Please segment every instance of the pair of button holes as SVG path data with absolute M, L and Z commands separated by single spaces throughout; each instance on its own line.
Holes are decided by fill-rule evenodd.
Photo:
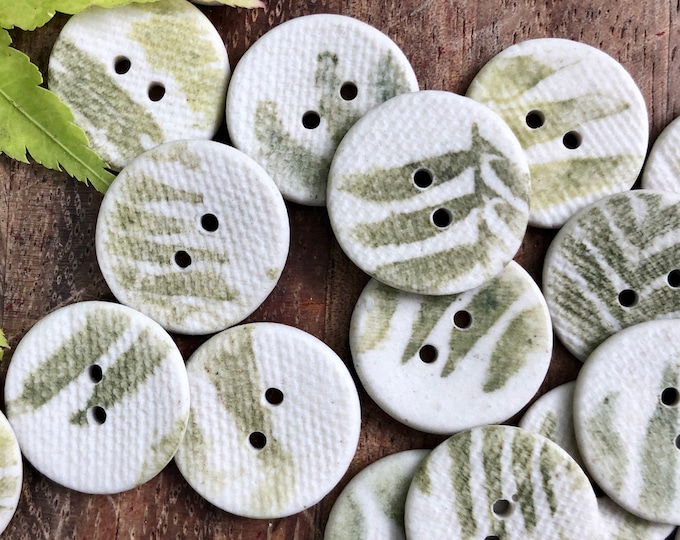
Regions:
M 434 181 L 434 176 L 432 172 L 425 168 L 418 168 L 412 175 L 412 183 L 420 190 L 425 190 L 432 186 Z M 433 225 L 440 229 L 445 229 L 450 225 L 453 219 L 451 212 L 445 208 L 439 208 L 432 212 L 430 219 Z
M 505 499 L 499 499 L 494 502 L 491 509 L 495 517 L 501 520 L 509 518 L 513 512 L 515 504 L 519 499 L 518 495 L 516 494 L 512 497 L 512 501 Z M 501 540 L 500 536 L 494 535 L 489 535 L 483 540 Z
M 165 95 L 165 86 L 159 82 L 154 82 L 150 84 L 147 94 L 150 101 L 155 102 L 162 100 Z M 124 75 L 128 73 L 132 66 L 131 60 L 124 56 L 120 56 L 115 59 L 114 66 L 115 72 L 119 75 Z
M 540 110 L 532 110 L 526 115 L 525 122 L 530 129 L 540 129 L 545 123 L 545 115 Z M 563 145 L 568 149 L 572 150 L 580 147 L 582 143 L 582 135 L 575 129 L 564 134 L 562 141 Z
M 349 81 L 342 84 L 339 90 L 340 97 L 345 101 L 352 101 L 358 96 L 358 89 L 355 83 Z M 321 117 L 317 111 L 306 111 L 302 117 L 302 125 L 307 129 L 315 129 L 320 125 Z
M 621 306 L 627 308 L 633 307 L 638 304 L 639 298 L 637 292 L 631 289 L 625 289 L 620 292 L 618 296 L 618 300 Z M 672 289 L 676 289 L 680 288 L 680 270 L 674 268 L 667 276 L 666 280 L 668 284 Z
M 264 395 L 266 401 L 271 405 L 276 407 L 282 404 L 284 398 L 284 394 L 280 389 L 273 387 L 267 389 Z M 255 431 L 249 435 L 248 440 L 251 446 L 256 450 L 262 450 L 267 444 L 267 438 L 265 434 L 259 431 Z
M 215 232 L 219 227 L 219 220 L 214 214 L 208 213 L 202 216 L 200 221 L 201 225 L 201 228 L 207 232 Z M 192 259 L 189 253 L 184 250 L 178 250 L 174 256 L 174 261 L 177 266 L 183 269 L 188 268 L 192 263 Z
M 100 406 L 94 406 L 89 409 L 91 419 L 100 426 L 106 422 L 107 414 L 105 409 Z M 94 364 L 89 367 L 88 372 L 90 378 L 93 383 L 96 384 L 100 383 L 103 379 L 103 371 L 100 365 Z
M 453 317 L 453 323 L 456 328 L 463 331 L 468 330 L 472 324 L 472 316 L 467 310 L 458 310 Z M 418 354 L 420 359 L 423 363 L 430 364 L 435 362 L 438 357 L 438 350 L 435 346 L 428 344 L 424 344 L 419 350 Z
M 660 402 L 665 406 L 671 408 L 677 408 L 680 404 L 680 392 L 677 388 L 673 387 L 666 387 L 660 395 Z M 674 440 L 674 444 L 676 448 L 680 450 L 680 435 L 677 435 Z

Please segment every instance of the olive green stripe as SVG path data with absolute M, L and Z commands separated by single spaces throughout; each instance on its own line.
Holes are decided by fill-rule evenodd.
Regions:
M 528 443 L 534 441 L 528 437 L 521 436 L 521 432 L 515 430 L 512 442 L 512 468 L 521 502 L 519 505 L 524 521 L 524 525 L 527 532 L 532 534 L 537 524 L 537 520 L 534 497 L 534 485 L 531 476 L 533 468 L 533 457 L 534 445 Z
M 482 463 L 485 475 L 484 480 L 484 485 L 486 493 L 486 507 L 490 530 L 485 532 L 489 535 L 493 535 L 503 538 L 505 531 L 505 523 L 494 514 L 493 510 L 493 506 L 496 501 L 500 499 L 506 499 L 509 497 L 503 492 L 502 479 L 502 462 L 505 433 L 498 429 L 487 429 L 483 431 L 483 442 Z
M 21 479 L 17 476 L 2 476 L 0 479 L 0 498 L 5 498 L 9 497 L 14 496 L 17 491 L 18 485 Z
M 408 92 L 412 90 L 407 79 L 405 71 L 399 63 L 391 51 L 387 51 L 386 53 L 382 54 L 379 60 L 372 84 L 374 88 L 378 103 L 382 103 L 400 94 Z
M 204 202 L 203 194 L 186 190 L 166 184 L 144 170 L 135 169 L 134 176 L 134 181 L 131 180 L 122 184 L 117 198 L 125 204 L 140 206 L 157 202 L 163 203 L 176 202 L 183 202 L 198 205 Z M 186 166 L 186 162 L 191 163 L 197 157 L 190 152 L 185 144 L 178 144 L 175 150 L 165 149 L 162 153 L 158 151 L 150 155 L 151 160 L 156 156 L 165 163 L 169 160 L 182 162 Z
M 419 308 L 411 329 L 411 336 L 402 356 L 401 362 L 404 364 L 416 357 L 416 355 L 436 326 L 445 314 L 452 302 L 452 298 L 448 296 L 442 297 L 428 297 L 420 300 Z
M 17 465 L 19 462 L 17 454 L 18 454 L 17 442 L 9 428 L 4 428 L 0 426 L 0 469 Z
M 542 484 L 541 485 L 542 489 L 545 494 L 552 517 L 558 512 L 558 499 L 555 490 L 553 486 L 553 482 L 556 477 L 556 471 L 559 464 L 556 454 L 548 445 L 544 443 L 541 448 L 539 459 L 539 467 L 541 475 Z
M 333 510 L 333 516 L 332 527 L 325 533 L 324 540 L 346 540 L 350 538 L 358 540 L 370 538 L 370 531 L 366 517 L 363 511 L 363 507 L 354 493 L 349 493 L 341 499 L 338 499 L 339 503 Z
M 200 247 L 200 239 L 191 244 L 187 242 L 165 243 L 159 240 L 133 233 L 110 231 L 105 240 L 106 254 L 126 258 L 128 263 L 141 262 L 148 262 L 163 265 L 173 264 L 175 256 L 179 251 L 185 251 L 191 256 L 192 264 L 199 262 L 205 262 L 216 265 L 228 264 L 230 260 L 228 254 L 222 251 Z M 168 238 L 169 242 L 173 242 L 173 238 Z M 177 267 L 176 272 L 182 271 Z
M 593 414 L 585 421 L 585 429 L 590 440 L 589 444 L 592 449 L 592 455 L 596 457 L 597 465 L 603 473 L 613 480 L 613 486 L 617 491 L 621 489 L 625 480 L 629 459 L 626 443 L 618 432 L 612 429 L 618 408 L 616 403 L 620 392 L 611 392 L 605 396 L 601 402 L 595 405 Z
M 364 353 L 375 348 L 386 340 L 388 336 L 391 323 L 398 306 L 397 298 L 401 294 L 398 290 L 375 281 L 375 287 L 369 297 L 372 302 L 371 311 L 372 315 L 368 317 L 367 324 L 364 325 L 358 337 L 358 349 L 355 353 Z
M 455 496 L 455 509 L 461 529 L 462 540 L 472 540 L 477 537 L 478 525 L 474 515 L 470 482 L 472 478 L 471 471 L 471 458 L 472 432 L 468 430 L 460 433 L 454 438 L 450 439 L 447 448 L 451 461 L 450 476 Z
M 139 485 L 143 483 L 153 475 L 160 471 L 171 460 L 183 438 L 187 423 L 187 416 L 182 416 L 176 420 L 175 425 L 156 442 L 151 445 L 150 452 L 142 466 L 138 478 Z
M 557 435 L 556 429 L 558 420 L 554 412 L 548 411 L 545 416 L 537 432 L 539 434 L 547 438 L 552 441 L 557 443 L 556 439 Z

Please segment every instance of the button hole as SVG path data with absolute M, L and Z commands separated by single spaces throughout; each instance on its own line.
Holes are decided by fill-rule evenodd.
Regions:
M 624 289 L 626 290 L 621 291 L 618 296 L 618 300 L 621 306 L 628 308 L 635 306 L 638 302 L 638 294 L 634 290 L 628 289 Z
M 537 110 L 531 110 L 526 116 L 525 120 L 528 127 L 532 129 L 537 129 L 543 126 L 545 122 L 545 116 L 541 111 Z
M 492 508 L 494 515 L 501 519 L 505 519 L 509 517 L 512 513 L 514 509 L 514 506 L 512 502 L 506 499 L 498 499 L 493 503 Z
M 277 388 L 272 387 L 266 390 L 265 394 L 265 398 L 268 403 L 272 405 L 277 406 L 281 404 L 284 399 L 284 395 L 282 391 Z
M 680 288 L 680 270 L 676 269 L 674 269 L 669 273 L 667 277 L 667 281 L 670 287 L 675 288 Z
M 321 119 L 318 113 L 314 111 L 307 111 L 302 117 L 302 122 L 303 126 L 307 129 L 316 129 L 320 124 Z
M 160 83 L 152 83 L 149 88 L 148 93 L 148 98 L 153 102 L 157 102 L 161 100 L 164 96 L 166 91 L 164 85 Z
M 261 432 L 254 432 L 249 435 L 249 442 L 253 448 L 258 449 L 256 450 L 261 450 L 265 447 L 267 443 L 267 439 L 265 435 Z
M 563 145 L 568 149 L 576 149 L 581 146 L 582 141 L 582 137 L 580 133 L 576 131 L 571 131 L 566 133 L 563 137 Z
M 671 387 L 666 387 L 662 392 L 660 398 L 662 404 L 669 407 L 677 407 L 680 403 L 680 392 L 677 388 Z
M 340 91 L 340 95 L 344 101 L 352 101 L 357 97 L 358 93 L 358 89 L 355 83 L 349 81 L 342 84 Z
M 190 255 L 186 251 L 180 250 L 175 253 L 174 260 L 177 265 L 181 268 L 187 268 L 192 264 L 192 260 Z
M 126 74 L 131 68 L 131 61 L 126 56 L 120 56 L 115 59 L 114 68 L 115 72 L 120 75 Z
M 201 216 L 201 226 L 204 230 L 208 232 L 212 232 L 216 231 L 219 227 L 219 220 L 214 214 L 208 213 Z
M 433 363 L 437 360 L 438 356 L 438 352 L 437 348 L 432 345 L 427 344 L 422 346 L 419 350 L 419 356 L 422 362 L 429 364 Z
M 448 227 L 452 222 L 453 218 L 451 212 L 444 208 L 439 208 L 433 212 L 432 217 L 431 215 L 432 222 L 436 227 L 440 229 L 444 229 Z
M 465 330 L 469 329 L 472 323 L 472 315 L 468 311 L 464 310 L 459 310 L 454 314 L 453 318 L 453 322 L 456 328 L 461 330 Z
M 105 423 L 107 418 L 107 414 L 104 408 L 100 406 L 95 406 L 90 409 L 91 415 L 93 420 L 96 424 L 101 425 Z
M 93 383 L 97 383 L 101 382 L 103 378 L 103 370 L 98 364 L 94 364 L 89 367 L 89 375 Z
M 680 449 L 680 435 L 679 435 L 674 439 L 674 443 L 677 449 Z
M 421 189 L 425 189 L 431 186 L 433 182 L 433 173 L 425 168 L 420 168 L 415 171 L 412 176 L 412 179 L 415 186 Z

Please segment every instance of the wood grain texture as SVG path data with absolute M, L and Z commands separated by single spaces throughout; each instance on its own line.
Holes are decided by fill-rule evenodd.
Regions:
M 305 2 L 269 0 L 266 10 L 249 11 L 226 8 L 201 8 L 216 25 L 229 51 L 232 67 L 255 39 L 287 19 L 313 13 L 338 13 L 358 18 L 382 30 L 401 46 L 413 65 L 423 89 L 439 89 L 463 93 L 478 70 L 497 53 L 512 44 L 529 38 L 556 37 L 575 39 L 600 48 L 621 62 L 640 86 L 648 106 L 652 138 L 680 111 L 680 7 L 676 1 L 620 0 L 607 8 L 596 0 L 499 0 L 386 0 L 309 0 Z M 424 434 L 401 425 L 382 412 L 360 388 L 363 428 L 356 456 L 342 483 L 319 504 L 295 516 L 273 521 L 249 520 L 229 515 L 206 502 L 189 487 L 172 463 L 150 483 L 116 496 L 90 496 L 70 491 L 48 480 L 27 464 L 20 508 L 2 538 L 50 539 L 71 538 L 183 538 L 311 540 L 321 539 L 328 513 L 342 486 L 362 468 L 384 455 L 410 448 L 431 448 L 443 438 Z M 46 313 L 72 302 L 94 299 L 113 299 L 98 269 L 94 248 L 94 230 L 101 195 L 61 173 L 11 161 L 4 156 L 0 158 L 0 251 L 2 325 L 12 346 Z M 349 321 L 354 303 L 368 278 L 346 258 L 334 240 L 325 210 L 288 204 L 292 228 L 291 252 L 281 280 L 275 291 L 249 321 L 268 320 L 294 325 L 324 340 L 345 360 L 352 372 L 348 341 Z M 29 54 L 45 74 L 51 46 L 67 17 L 59 16 L 45 27 L 31 33 L 12 31 L 16 47 Z M 539 283 L 543 258 L 554 232 L 530 229 L 516 258 Z M 557 342 L 551 366 L 541 392 L 576 377 L 580 364 Z M 204 339 L 175 337 L 186 359 Z M 0 366 L 0 381 L 3 385 L 11 351 Z

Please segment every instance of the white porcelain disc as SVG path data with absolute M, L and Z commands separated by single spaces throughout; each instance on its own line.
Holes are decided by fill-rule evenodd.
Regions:
M 351 128 L 339 146 L 331 167 L 327 203 L 332 227 L 343 250 L 355 264 L 376 279 L 398 289 L 432 295 L 454 294 L 477 287 L 500 272 L 516 253 L 524 236 L 528 218 L 529 176 L 524 154 L 515 137 L 499 116 L 475 101 L 449 92 L 425 91 L 397 96 L 367 114 Z
M 286 22 L 269 31 L 249 48 L 236 66 L 228 92 L 226 112 L 227 124 L 234 145 L 261 163 L 274 179 L 286 199 L 302 204 L 324 205 L 326 197 L 326 183 L 329 166 L 337 145 L 352 124 L 369 110 L 396 95 L 419 90 L 416 77 L 406 57 L 390 38 L 378 30 L 356 19 L 334 14 L 319 14 L 300 17 Z
M 552 348 L 552 330 L 547 308 L 541 292 L 528 274 L 516 262 L 511 262 L 502 273 L 477 289 L 453 296 L 427 296 L 401 292 L 371 279 L 355 306 L 350 329 L 350 344 L 357 373 L 370 396 L 390 415 L 409 426 L 430 433 L 450 434 L 467 428 L 506 421 L 528 403 L 538 390 L 549 368 Z
M 5 416 L 0 411 L 0 534 L 7 528 L 14 514 L 19 503 L 22 486 L 23 473 L 21 452 L 17 440 L 10 424 Z
M 404 526 L 404 510 L 407 493 L 416 470 L 429 450 L 410 450 L 396 453 L 380 459 L 366 467 L 349 482 L 337 499 L 330 513 L 325 530 L 324 540 L 345 540 L 349 538 L 356 540 L 387 539 L 394 540 L 406 540 Z
M 182 474 L 196 491 L 214 505 L 236 515 L 255 518 L 276 518 L 294 514 L 314 505 L 335 487 L 348 469 L 358 443 L 361 419 L 358 395 L 350 374 L 341 359 L 321 341 L 298 329 L 275 323 L 252 323 L 227 330 L 211 338 L 194 353 L 187 364 L 192 398 L 191 417 L 185 438 L 176 455 L 176 462 Z
M 92 7 L 70 18 L 62 30 L 54 46 L 49 63 L 49 87 L 71 108 L 77 124 L 84 129 L 93 148 L 112 168 L 119 170 L 144 151 L 169 141 L 181 139 L 211 139 L 223 119 L 224 103 L 230 70 L 228 58 L 222 38 L 207 17 L 196 7 L 185 0 L 164 0 L 160 2 L 134 4 L 109 9 Z
M 676 526 L 667 524 L 651 522 L 640 518 L 624 510 L 608 497 L 598 497 L 598 503 L 600 518 L 600 535 L 597 540 L 610 540 L 614 539 L 619 540 L 666 540 L 673 531 Z
M 623 328 L 652 319 L 680 317 L 680 194 L 636 190 L 606 197 L 579 212 L 558 233 L 546 254 L 543 275 L 543 289 L 556 333 L 568 350 L 581 360 L 585 360 L 592 350 L 609 336 Z
M 136 159 L 120 173 L 107 192 L 100 209 L 96 232 L 96 244 L 98 263 L 109 287 L 119 301 L 143 312 L 169 330 L 186 334 L 206 334 L 219 331 L 246 318 L 263 302 L 276 285 L 286 262 L 290 239 L 290 227 L 284 201 L 268 174 L 249 157 L 233 148 L 213 141 L 176 141 L 150 150 Z
M 587 478 L 573 459 L 553 442 L 541 436 L 511 426 L 487 426 L 461 432 L 448 439 L 432 451 L 416 473 L 407 497 L 405 519 L 408 540 L 446 539 L 451 540 L 497 540 L 581 540 L 595 538 L 598 530 L 598 512 L 596 498 Z
M 647 110 L 643 97 L 634 80 L 618 62 L 604 52 L 585 44 L 563 39 L 546 38 L 525 41 L 507 48 L 487 63 L 473 80 L 467 94 L 500 114 L 520 140 L 530 166 L 532 181 L 530 224 L 540 227 L 560 227 L 578 210 L 604 196 L 630 189 L 637 178 L 646 155 L 649 133 Z
M 650 189 L 680 193 L 680 121 L 677 117 L 663 130 L 654 143 L 644 166 L 642 178 L 642 188 Z
M 680 320 L 651 321 L 627 328 L 609 338 L 593 352 L 579 373 L 574 398 L 574 422 L 577 440 L 583 460 L 595 481 L 611 498 L 628 511 L 648 520 L 674 524 L 680 522 Z
M 155 322 L 130 308 L 112 303 L 98 301 L 78 303 L 56 310 L 35 324 L 17 346 L 8 369 L 5 385 L 7 416 L 15 432 L 23 454 L 38 471 L 59 484 L 84 493 L 111 494 L 131 489 L 151 479 L 171 460 L 183 436 L 189 416 L 189 387 L 182 357 L 170 336 Z

